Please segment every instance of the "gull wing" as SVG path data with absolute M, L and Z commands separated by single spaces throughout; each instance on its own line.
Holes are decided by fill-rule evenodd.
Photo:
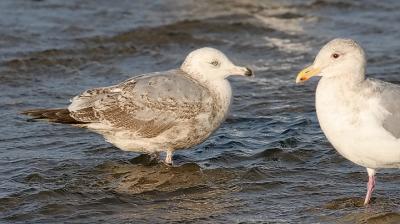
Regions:
M 396 138 L 400 138 L 400 86 L 390 83 L 377 80 L 372 80 L 380 92 L 380 104 L 388 113 L 388 114 L 383 121 L 383 127 L 389 132 Z
M 184 71 L 178 70 L 170 70 L 172 71 L 161 72 L 130 79 L 118 85 L 114 86 L 89 90 L 74 98 L 69 109 L 73 118 L 83 122 L 101 123 L 116 129 L 126 130 L 134 133 L 142 137 L 150 138 L 156 136 L 181 122 L 189 121 L 201 113 L 212 113 L 212 97 L 207 89 L 185 75 Z

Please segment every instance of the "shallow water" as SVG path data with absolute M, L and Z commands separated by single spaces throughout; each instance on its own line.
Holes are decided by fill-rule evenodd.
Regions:
M 0 223 L 54 223 L 58 222 L 79 223 L 178 222 L 251 223 L 400 223 L 400 217 L 400 178 L 396 170 L 379 171 L 377 188 L 370 207 L 361 206 L 366 188 L 367 175 L 364 169 L 351 163 L 339 156 L 327 141 L 320 129 L 314 111 L 314 91 L 317 81 L 312 81 L 304 85 L 294 85 L 296 73 L 304 66 L 311 63 L 315 54 L 324 43 L 335 37 L 350 37 L 356 39 L 365 47 L 368 57 L 368 73 L 373 77 L 399 83 L 400 57 L 400 2 L 395 0 L 382 2 L 325 0 L 307 1 L 180 1 L 176 0 L 156 1 L 70 1 L 52 0 L 18 1 L 6 0 L 0 2 L 0 113 L 2 118 L 0 126 Z M 65 107 L 72 96 L 88 88 L 114 84 L 137 74 L 177 67 L 189 51 L 202 46 L 211 46 L 223 50 L 235 63 L 252 66 L 256 73 L 255 79 L 233 78 L 234 101 L 231 115 L 218 131 L 204 143 L 192 149 L 177 152 L 174 157 L 176 167 L 169 167 L 151 162 L 147 156 L 122 151 L 105 142 L 101 136 L 79 128 L 43 122 L 30 122 L 18 112 L 24 109 L 42 107 Z

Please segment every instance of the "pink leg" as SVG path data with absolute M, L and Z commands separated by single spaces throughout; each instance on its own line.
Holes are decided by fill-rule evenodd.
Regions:
M 173 150 L 167 150 L 166 154 L 165 163 L 168 165 L 172 166 L 173 164 L 172 158 L 173 152 Z
M 369 178 L 367 186 L 367 193 L 365 198 L 364 205 L 365 205 L 369 204 L 372 194 L 375 188 L 376 179 L 375 174 L 375 170 L 368 168 L 367 169 L 369 177 Z

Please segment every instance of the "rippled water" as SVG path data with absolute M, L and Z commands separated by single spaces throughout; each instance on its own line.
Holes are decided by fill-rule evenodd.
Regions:
M 23 1 L 4 0 L 0 2 L 0 134 L 0 223 L 77 223 L 180 222 L 251 223 L 260 222 L 283 223 L 364 223 L 400 223 L 400 177 L 395 170 L 379 171 L 377 188 L 371 206 L 361 207 L 366 187 L 367 175 L 364 169 L 350 163 L 337 154 L 327 141 L 320 129 L 314 111 L 314 92 L 316 81 L 303 85 L 294 85 L 294 79 L 298 71 L 313 60 L 314 55 L 324 43 L 335 37 L 350 37 L 359 41 L 366 49 L 368 56 L 368 72 L 371 76 L 394 82 L 400 83 L 400 2 L 395 0 L 384 1 L 342 1 L 338 0 L 294 1 L 210 1 L 179 0 L 151 1 L 106 0 L 96 1 L 29 0 Z M 71 126 L 41 122 L 27 122 L 27 118 L 19 114 L 21 110 L 40 107 L 65 107 L 72 96 L 87 88 L 114 84 L 137 74 L 177 67 L 189 51 L 204 46 L 216 47 L 227 53 L 236 63 L 249 65 L 256 71 L 257 77 L 253 79 L 233 78 L 234 101 L 231 115 L 219 130 L 204 143 L 192 149 L 177 152 L 174 157 L 177 167 L 171 167 L 153 163 L 145 156 L 121 151 L 107 143 L 99 135 Z

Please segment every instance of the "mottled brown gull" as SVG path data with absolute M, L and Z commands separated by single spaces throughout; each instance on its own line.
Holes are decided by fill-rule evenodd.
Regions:
M 166 152 L 165 163 L 172 164 L 172 155 L 175 150 L 189 148 L 206 140 L 221 124 L 225 119 L 229 111 L 232 97 L 231 86 L 226 78 L 231 75 L 240 75 L 249 76 L 254 75 L 250 69 L 234 65 L 222 52 L 212 48 L 202 48 L 192 52 L 188 55 L 180 68 L 172 70 L 147 74 L 132 78 L 113 86 L 90 89 L 73 98 L 67 109 L 44 109 L 30 110 L 23 112 L 37 119 L 46 119 L 52 122 L 67 123 L 87 128 L 103 135 L 107 141 L 124 150 L 157 155 L 161 152 Z
M 378 168 L 400 168 L 400 86 L 378 80 L 365 77 L 366 58 L 363 50 L 355 41 L 348 39 L 334 39 L 324 46 L 317 55 L 313 64 L 299 73 L 296 82 L 303 82 L 316 75 L 321 76 L 316 92 L 316 109 L 319 122 L 322 129 L 328 139 L 340 154 L 354 163 L 367 168 L 369 178 L 364 205 L 368 204 L 375 186 L 375 173 Z

